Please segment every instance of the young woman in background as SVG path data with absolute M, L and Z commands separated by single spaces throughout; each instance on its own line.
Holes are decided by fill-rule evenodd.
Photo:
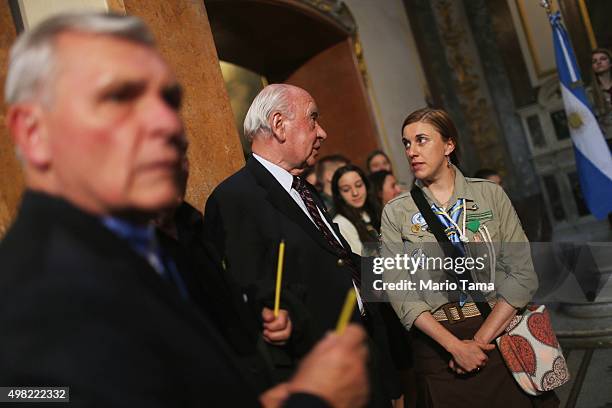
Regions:
M 339 227 L 340 231 L 351 247 L 352 252 L 362 256 L 363 244 L 369 242 L 377 242 L 380 226 L 380 218 L 376 211 L 376 207 L 368 196 L 369 182 L 363 171 L 359 167 L 352 165 L 347 165 L 336 170 L 332 179 L 332 189 L 334 205 L 337 214 L 333 220 Z
M 369 180 L 371 187 L 369 192 L 372 199 L 374 201 L 378 204 L 381 213 L 384 207 L 389 201 L 397 196 L 401 193 L 401 190 L 394 175 L 389 171 L 385 170 L 380 170 L 369 175 Z

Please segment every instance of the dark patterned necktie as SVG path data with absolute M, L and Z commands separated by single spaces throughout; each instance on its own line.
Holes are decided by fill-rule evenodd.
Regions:
M 352 277 L 357 287 L 360 287 L 361 279 L 359 271 L 357 267 L 352 260 L 348 250 L 340 244 L 322 218 L 311 192 L 302 179 L 294 176 L 292 186 L 300 195 L 317 228 L 321 231 L 324 237 L 327 242 L 337 255 L 341 259 L 350 267 L 352 273 Z

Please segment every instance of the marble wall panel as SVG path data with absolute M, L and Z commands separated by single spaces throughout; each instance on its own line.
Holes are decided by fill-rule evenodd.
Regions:
M 5 123 L 5 119 L 6 107 L 4 103 L 4 85 L 6 74 L 8 59 L 8 52 L 16 36 L 16 29 L 11 15 L 11 11 L 6 3 L 0 7 L 0 125 L 0 238 L 4 235 L 15 213 L 21 194 L 23 187 L 23 179 L 21 169 L 14 152 L 14 146 L 9 136 Z
M 160 51 L 170 62 L 184 88 L 185 94 L 182 112 L 190 145 L 189 149 L 190 173 L 186 200 L 201 210 L 208 196 L 214 187 L 244 164 L 244 159 L 229 100 L 225 87 L 206 11 L 204 2 L 195 0 L 123 0 L 126 12 L 141 17 L 153 31 L 156 37 Z

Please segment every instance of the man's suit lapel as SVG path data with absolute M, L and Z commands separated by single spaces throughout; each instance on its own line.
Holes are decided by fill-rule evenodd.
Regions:
M 327 242 L 323 235 L 293 199 L 283 188 L 269 171 L 262 166 L 255 158 L 251 157 L 247 162 L 246 167 L 254 176 L 258 183 L 267 193 L 266 199 L 276 208 L 294 222 L 322 247 L 335 255 L 335 252 Z

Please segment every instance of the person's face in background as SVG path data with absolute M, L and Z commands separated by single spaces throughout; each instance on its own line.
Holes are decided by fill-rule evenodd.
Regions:
M 331 197 L 332 193 L 331 184 L 333 176 L 337 169 L 341 167 L 345 166 L 349 163 L 338 161 L 340 162 L 330 162 L 325 164 L 325 169 L 323 173 L 323 181 L 322 179 L 323 192 Z
M 501 186 L 502 184 L 502 180 L 499 174 L 494 174 L 487 177 L 486 178 L 486 179 L 495 183 Z
M 401 192 L 400 188 L 394 176 L 390 174 L 385 177 L 381 193 L 381 197 L 383 206 L 387 204 L 391 200 L 400 194 Z
M 363 207 L 365 203 L 367 195 L 367 191 L 364 182 L 358 173 L 354 171 L 349 171 L 341 176 L 338 181 L 338 189 L 344 201 L 350 206 L 358 209 Z
M 372 158 L 369 164 L 369 172 L 372 173 L 382 170 L 391 171 L 391 165 L 386 156 L 381 154 L 378 154 Z
M 316 173 L 313 171 L 311 171 L 305 178 L 306 182 L 307 182 L 313 186 L 316 186 L 317 182 Z
M 603 53 L 594 53 L 592 57 L 592 68 L 595 73 L 599 75 L 604 73 L 610 70 L 611 66 L 611 61 L 607 54 Z

